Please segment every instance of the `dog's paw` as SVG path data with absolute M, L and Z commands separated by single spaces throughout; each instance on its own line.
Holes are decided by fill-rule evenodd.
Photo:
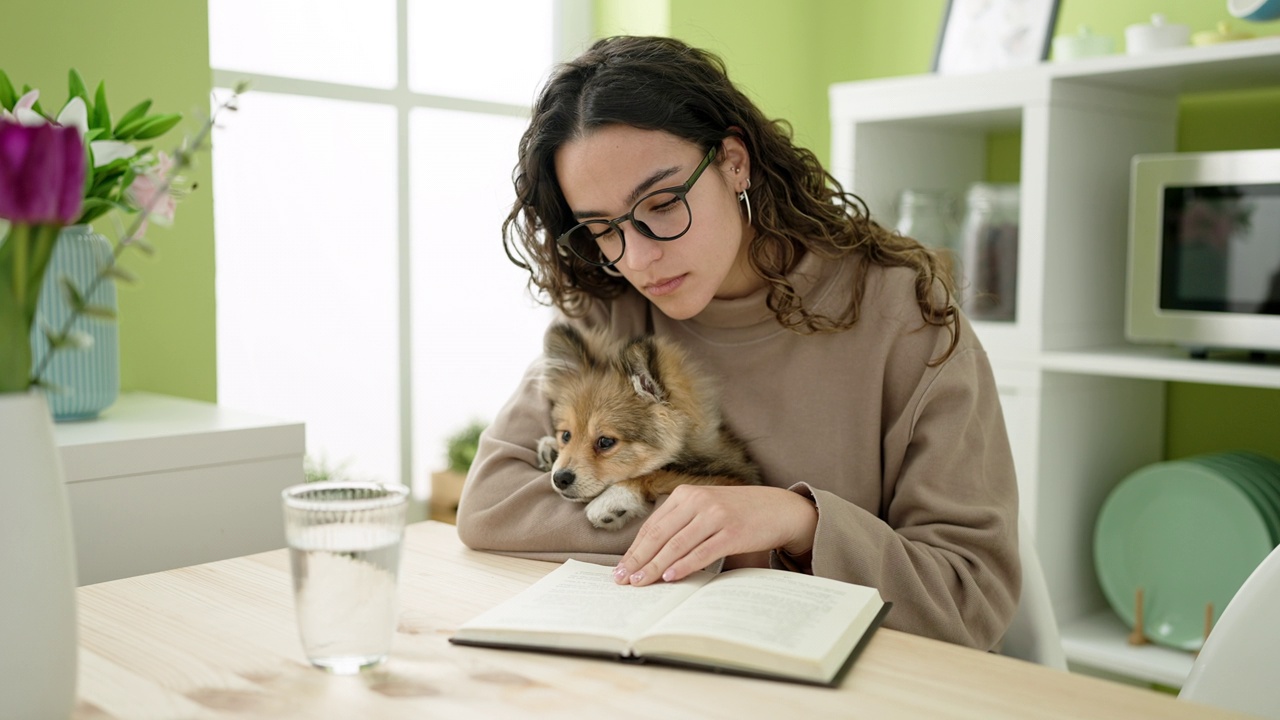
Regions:
M 613 484 L 589 503 L 585 509 L 588 519 L 595 527 L 608 530 L 619 530 L 633 520 L 645 517 L 650 511 L 650 506 L 639 494 L 628 488 Z
M 553 467 L 554 463 L 558 456 L 558 450 L 556 441 L 553 436 L 545 436 L 538 441 L 537 451 L 538 468 L 543 471 L 550 471 Z

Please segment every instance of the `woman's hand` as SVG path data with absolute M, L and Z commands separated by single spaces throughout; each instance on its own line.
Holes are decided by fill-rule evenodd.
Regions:
M 817 510 L 811 501 L 795 493 L 781 488 L 750 486 L 712 486 L 680 485 L 643 524 L 632 544 L 613 572 L 619 584 L 648 585 L 660 579 L 668 582 L 678 580 L 723 558 L 781 548 L 791 555 L 800 555 L 811 550 L 817 525 Z

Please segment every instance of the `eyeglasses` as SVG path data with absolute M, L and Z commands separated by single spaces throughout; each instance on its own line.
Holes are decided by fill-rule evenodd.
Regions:
M 556 238 L 557 247 L 568 249 L 586 263 L 601 267 L 611 267 L 622 258 L 626 243 L 621 224 L 630 220 L 633 227 L 644 236 L 661 241 L 675 240 L 684 235 L 691 228 L 692 215 L 686 196 L 715 157 L 717 149 L 713 146 L 686 182 L 679 186 L 656 190 L 639 199 L 629 213 L 612 220 L 595 219 L 582 222 Z

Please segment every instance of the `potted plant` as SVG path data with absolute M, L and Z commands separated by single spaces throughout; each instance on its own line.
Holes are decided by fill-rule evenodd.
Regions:
M 429 519 L 456 524 L 456 516 L 462 489 L 476 453 L 480 436 L 488 424 L 480 420 L 473 420 L 446 439 L 446 469 L 432 474 L 431 492 L 428 507 Z

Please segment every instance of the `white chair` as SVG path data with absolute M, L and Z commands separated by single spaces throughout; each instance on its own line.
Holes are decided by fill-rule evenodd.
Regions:
M 1024 519 L 1020 517 L 1019 538 L 1019 549 L 1022 566 L 1022 586 L 1018 609 L 1013 620 L 1004 637 L 1001 654 L 1066 671 L 1067 664 L 1058 626 L 1050 600 L 1049 590 L 1031 534 Z
M 1265 718 L 1280 720 L 1280 630 L 1280 547 L 1278 547 L 1251 573 L 1224 609 L 1205 642 L 1178 697 L 1184 700 L 1253 714 Z

